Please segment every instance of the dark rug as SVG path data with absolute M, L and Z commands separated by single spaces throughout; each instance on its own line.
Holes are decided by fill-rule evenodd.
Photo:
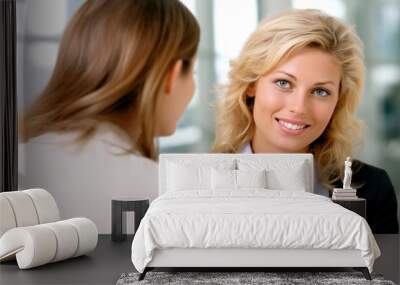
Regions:
M 195 284 L 211 284 L 216 285 L 220 284 L 224 285 L 241 284 L 280 284 L 284 285 L 299 284 L 326 284 L 330 285 L 365 284 L 386 284 L 395 285 L 395 282 L 384 280 L 383 275 L 371 274 L 372 280 L 370 281 L 366 280 L 361 272 L 157 272 L 151 271 L 146 274 L 145 280 L 138 281 L 138 273 L 123 273 L 116 284 L 121 285 L 146 284 L 170 284 L 174 285 Z

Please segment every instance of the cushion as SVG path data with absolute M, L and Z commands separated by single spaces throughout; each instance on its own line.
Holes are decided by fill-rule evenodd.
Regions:
M 39 224 L 54 222 L 60 220 L 60 216 L 58 208 L 55 200 L 51 194 L 47 191 L 43 189 L 38 188 L 34 189 L 30 189 L 21 191 L 28 195 L 33 201 L 38 218 Z
M 0 192 L 0 215 L 1 219 L 0 226 L 0 237 L 6 232 L 10 229 L 11 229 L 17 226 L 15 218 L 12 207 L 10 203 L 7 198 L 5 198 Z
M 56 203 L 52 195 L 47 190 L 36 188 L 38 189 L 32 189 L 20 191 L 0 192 L 0 216 L 2 217 L 2 221 L 0 224 L 0 237 L 8 230 L 15 227 L 28 226 L 57 221 L 60 219 L 59 211 Z
M 306 164 L 304 160 L 285 160 L 267 161 L 259 159 L 239 159 L 237 163 L 239 170 L 266 170 L 267 189 L 278 190 L 301 191 L 307 191 L 307 185 L 311 185 L 309 184 L 312 183 L 307 181 L 307 171 L 309 171 Z
M 16 259 L 20 269 L 26 269 L 42 265 L 51 262 L 55 262 L 69 258 L 85 254 L 91 251 L 96 247 L 98 232 L 96 226 L 91 220 L 84 218 L 78 218 L 62 221 L 58 221 L 60 217 L 58 208 L 54 199 L 50 193 L 43 189 L 28 189 L 30 190 L 5 192 L 0 193 L 0 262 L 10 260 Z
M 211 172 L 212 182 L 211 188 L 214 190 L 238 190 L 242 188 L 266 188 L 267 185 L 266 180 L 266 173 L 265 169 L 259 170 L 229 170 L 217 169 L 213 168 Z
M 84 218 L 75 218 L 67 220 L 51 223 L 25 227 L 19 227 L 11 229 L 4 234 L 0 239 L 0 261 L 10 260 L 16 257 L 18 265 L 20 269 L 26 269 L 61 260 L 85 254 L 91 251 L 96 247 L 98 239 L 98 234 L 97 229 L 94 223 L 88 219 Z
M 180 191 L 198 189 L 210 189 L 210 167 L 206 167 L 186 166 L 170 162 L 168 166 L 167 187 L 167 191 Z
M 236 185 L 236 170 L 232 170 L 228 169 L 228 170 L 212 168 L 211 171 L 211 189 L 216 190 L 223 189 L 230 190 L 234 190 L 237 188 Z
M 0 194 L 2 196 L 7 199 L 13 210 L 15 217 L 16 224 L 18 227 L 23 226 L 29 226 L 38 224 L 39 222 L 38 216 L 35 209 L 35 205 L 29 195 L 28 195 L 22 191 L 12 191 L 10 192 L 4 192 Z
M 237 182 L 237 188 L 267 188 L 267 173 L 265 169 L 257 170 L 242 170 L 238 169 L 240 170 L 236 170 Z
M 57 247 L 55 255 L 50 262 L 56 262 L 74 256 L 77 250 L 78 246 L 79 239 L 78 232 L 74 229 L 73 225 L 70 224 L 65 221 L 58 221 L 60 222 L 50 223 L 45 224 L 42 226 L 49 228 L 56 238 L 57 242 L 60 246 Z
M 208 163 L 204 161 L 193 163 L 189 160 L 182 161 L 168 161 L 166 167 L 167 168 L 166 187 L 167 191 L 201 190 L 209 190 L 212 188 L 211 181 L 211 177 L 212 169 L 228 169 L 233 170 L 235 166 L 235 163 L 231 161 L 224 161 L 222 160 L 212 164 Z

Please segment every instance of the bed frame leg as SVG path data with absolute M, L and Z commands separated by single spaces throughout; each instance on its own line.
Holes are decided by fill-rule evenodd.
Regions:
M 140 281 L 144 279 L 146 274 L 148 270 L 146 267 L 143 272 L 139 274 L 138 281 Z
M 355 267 L 354 269 L 358 271 L 361 271 L 366 279 L 368 280 L 372 280 L 371 277 L 371 276 L 367 267 Z

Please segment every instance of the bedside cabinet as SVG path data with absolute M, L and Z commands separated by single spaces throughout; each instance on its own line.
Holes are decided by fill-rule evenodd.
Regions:
M 338 204 L 345 208 L 346 208 L 356 213 L 366 219 L 366 199 L 360 198 L 355 199 L 357 200 L 336 200 L 332 199 L 333 202 Z
M 112 209 L 112 233 L 111 235 L 112 241 L 124 241 L 127 237 L 126 233 L 124 233 L 126 226 L 126 212 L 130 212 L 133 211 L 135 216 L 135 231 L 138 229 L 139 225 L 147 210 L 149 206 L 149 199 L 133 198 L 113 198 L 111 203 Z

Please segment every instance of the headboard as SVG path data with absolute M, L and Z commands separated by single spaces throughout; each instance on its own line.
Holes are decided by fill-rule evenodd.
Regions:
M 313 154 L 299 154 L 301 153 L 289 154 L 284 154 L 160 154 L 159 159 L 159 195 L 160 195 L 166 192 L 167 173 L 167 166 L 169 162 L 194 164 L 201 165 L 215 165 L 222 162 L 227 163 L 231 162 L 236 168 L 239 161 L 246 160 L 262 161 L 264 163 L 273 165 L 279 162 L 300 162 L 304 161 L 306 175 L 306 179 L 305 179 L 307 187 L 306 191 L 314 193 L 314 173 Z

